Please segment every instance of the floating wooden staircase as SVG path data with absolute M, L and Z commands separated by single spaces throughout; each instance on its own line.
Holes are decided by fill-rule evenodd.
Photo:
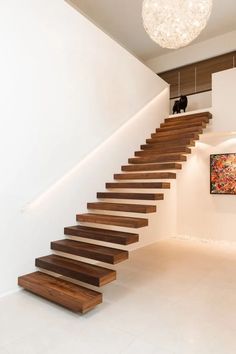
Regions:
M 116 279 L 116 271 L 106 267 L 75 259 L 75 257 L 82 257 L 94 262 L 108 263 L 113 265 L 128 259 L 128 251 L 120 248 L 95 244 L 97 240 L 105 243 L 126 246 L 138 242 L 139 234 L 102 228 L 101 225 L 106 225 L 138 229 L 148 225 L 148 218 L 130 216 L 126 213 L 148 214 L 156 212 L 157 208 L 155 202 L 164 199 L 164 193 L 136 192 L 140 189 L 144 190 L 153 189 L 161 190 L 170 189 L 170 180 L 176 178 L 176 172 L 169 171 L 182 169 L 181 163 L 187 160 L 187 155 L 191 153 L 191 148 L 211 119 L 211 115 L 208 111 L 196 114 L 184 115 L 166 119 L 151 137 L 146 140 L 146 144 L 141 145 L 141 150 L 135 152 L 135 157 L 130 158 L 127 165 L 121 167 L 122 172 L 114 175 L 114 182 L 106 182 L 106 187 L 109 191 L 96 193 L 99 201 L 87 203 L 88 213 L 76 215 L 76 220 L 81 224 L 74 226 L 64 228 L 64 235 L 74 238 L 60 240 L 51 242 L 51 249 L 55 252 L 62 252 L 63 256 L 54 253 L 48 256 L 37 258 L 35 264 L 41 270 L 18 278 L 18 284 L 27 290 L 76 312 L 84 313 L 92 309 L 102 302 L 102 294 L 84 286 L 86 284 L 98 287 L 105 285 Z M 109 213 L 121 211 L 122 215 L 113 215 Z M 144 201 L 153 201 L 153 204 L 145 204 Z M 82 223 L 88 223 L 94 225 L 92 227 Z M 143 201 L 138 205 L 137 201 Z M 84 285 L 78 285 L 78 281 Z M 136 202 L 129 202 L 134 199 Z

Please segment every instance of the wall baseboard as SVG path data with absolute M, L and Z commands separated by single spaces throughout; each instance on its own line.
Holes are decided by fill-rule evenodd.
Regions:
M 12 295 L 18 292 L 23 291 L 19 288 L 13 290 L 0 294 L 0 299 L 4 298 L 4 297 Z

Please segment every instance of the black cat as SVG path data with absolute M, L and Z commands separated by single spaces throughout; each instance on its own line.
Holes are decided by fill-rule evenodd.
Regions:
M 181 110 L 186 111 L 186 109 L 188 102 L 187 96 L 181 95 L 179 100 L 176 100 L 173 107 L 173 114 L 177 113 L 177 114 L 181 112 Z
M 181 95 L 180 98 L 179 103 L 180 107 L 180 111 L 183 110 L 184 110 L 185 113 L 188 102 L 187 96 Z
M 180 113 L 180 104 L 179 100 L 176 100 L 173 107 L 173 114 L 178 113 L 176 114 Z

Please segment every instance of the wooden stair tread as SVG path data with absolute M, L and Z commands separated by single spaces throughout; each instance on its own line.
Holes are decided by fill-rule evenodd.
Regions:
M 131 233 L 119 231 L 104 229 L 88 227 L 87 226 L 75 225 L 77 226 L 73 226 L 65 227 L 64 231 L 65 235 L 90 239 L 112 243 L 116 244 L 127 245 L 137 242 L 138 242 L 139 238 L 139 235 L 135 233 Z
M 178 135 L 179 133 L 183 134 L 186 133 L 193 133 L 202 134 L 203 132 L 203 128 L 201 127 L 197 127 L 191 128 L 193 127 L 187 128 L 183 128 L 182 126 L 182 129 L 175 129 L 164 131 L 159 131 L 155 133 L 151 134 L 151 138 L 157 138 L 161 136 Z
M 195 127 L 198 128 L 206 128 L 207 124 L 205 121 L 188 121 L 184 122 L 181 122 L 181 124 L 173 124 L 161 123 L 160 128 L 158 128 L 157 127 L 156 132 L 160 132 L 167 131 L 175 129 L 176 130 L 180 130 L 182 129 Z
M 168 122 L 178 122 L 189 121 L 191 119 L 202 119 L 202 120 L 206 119 L 210 119 L 212 118 L 212 114 L 209 112 L 201 112 L 197 113 L 184 115 L 178 115 L 175 117 L 170 117 L 165 119 L 165 123 Z
M 174 141 L 181 139 L 181 138 L 198 140 L 199 138 L 199 134 L 193 133 L 180 133 L 176 134 L 167 136 L 161 136 L 157 138 L 150 138 L 145 141 L 148 143 L 154 143 L 163 141 L 167 141 L 171 143 L 172 139 Z
M 180 154 L 189 154 L 191 153 L 191 149 L 187 147 L 183 146 L 179 146 L 181 147 L 163 148 L 162 151 L 153 148 L 153 149 L 137 151 L 135 152 L 135 156 L 146 156 L 155 155 L 164 156 L 167 154 L 171 154 L 169 153 L 175 154 L 179 153 Z
M 96 202 L 92 203 L 88 203 L 87 206 L 88 209 L 103 210 L 119 211 L 124 212 L 144 213 L 151 213 L 156 212 L 156 206 L 154 205 L 145 205 L 135 204 L 115 203 L 99 202 Z
M 41 257 L 36 259 L 35 263 L 37 267 L 74 279 L 93 285 L 98 286 L 102 286 L 116 279 L 116 271 L 102 267 L 71 259 L 55 255 L 48 255 L 50 256 Z
M 102 198 L 121 199 L 125 199 L 144 200 L 163 200 L 164 197 L 162 193 L 137 193 L 133 192 L 129 193 L 107 192 L 101 192 L 97 193 L 97 198 Z
M 136 228 L 144 227 L 148 225 L 148 219 L 140 218 L 129 217 L 113 215 L 99 214 L 86 213 L 84 214 L 78 214 L 75 219 L 79 222 L 100 223 L 100 224 L 113 225 L 125 227 Z
M 102 294 L 96 291 L 88 289 L 79 285 L 77 285 L 59 278 L 54 277 L 44 273 L 38 271 L 33 273 L 22 276 L 18 278 L 18 285 L 31 292 L 68 309 L 75 312 L 84 313 L 92 309 L 99 304 L 102 303 Z
M 205 128 L 209 122 L 209 119 L 207 118 L 201 118 L 195 117 L 197 118 L 191 118 L 188 120 L 183 121 L 179 120 L 171 122 L 172 121 L 168 122 L 162 123 L 158 129 L 164 129 L 162 128 L 169 129 L 180 129 L 186 127 L 191 124 L 192 126 L 195 125 L 202 125 L 204 129 Z
M 168 172 L 150 172 L 146 173 L 129 173 L 115 174 L 114 177 L 115 180 L 128 180 L 147 179 L 176 179 L 176 173 Z
M 170 142 L 166 141 L 162 141 L 158 142 L 159 141 L 154 142 L 151 144 L 144 144 L 140 146 L 142 150 L 157 149 L 162 149 L 169 148 L 186 146 L 187 147 L 191 146 L 191 147 L 195 146 L 195 141 L 192 139 L 186 138 L 183 138 L 179 139 L 171 140 Z
M 126 165 L 122 166 L 121 170 L 124 171 L 128 172 L 137 171 L 161 171 L 176 170 L 176 169 L 178 170 L 182 168 L 182 165 L 179 163 L 172 162 L 170 163 L 160 163 L 140 164 Z
M 172 153 L 174 154 L 169 153 L 171 154 L 156 155 L 152 155 L 145 157 L 139 157 L 129 158 L 128 161 L 131 164 L 143 164 L 148 163 L 167 162 L 175 162 L 175 161 L 179 162 L 186 161 L 187 159 L 185 155 L 178 154 Z
M 89 243 L 65 239 L 51 242 L 51 249 L 54 250 L 70 254 L 88 258 L 112 264 L 116 264 L 123 261 L 128 259 L 128 251 L 107 247 Z
M 184 120 L 178 119 L 167 121 L 166 121 L 160 125 L 161 128 L 166 127 L 174 127 L 183 126 L 187 124 L 193 124 L 197 125 L 202 124 L 208 124 L 209 122 L 209 118 L 207 117 L 192 117 Z
M 116 182 L 112 182 L 110 183 L 106 183 L 106 188 L 109 189 L 121 189 L 125 188 L 132 189 L 169 189 L 170 187 L 170 183 L 168 182 L 120 182 L 122 183 Z

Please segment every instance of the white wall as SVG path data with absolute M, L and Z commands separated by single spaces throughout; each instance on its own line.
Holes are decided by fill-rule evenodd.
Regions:
M 16 0 L 0 2 L 0 39 L 1 51 L 0 62 L 1 118 L 0 147 L 1 169 L 0 227 L 1 243 L 0 266 L 0 294 L 16 288 L 17 276 L 34 269 L 34 258 L 49 251 L 49 241 L 62 237 L 64 225 L 74 224 L 76 212 L 85 210 L 86 201 L 94 200 L 96 191 L 103 188 L 106 181 L 111 179 L 116 167 L 130 156 L 130 152 L 134 150 L 139 139 L 143 141 L 143 135 L 153 129 L 168 112 L 168 93 L 158 96 L 166 87 L 165 83 L 146 67 L 62 0 L 24 0 L 20 2 Z M 84 158 L 138 112 L 145 106 L 141 132 L 132 125 L 132 132 L 119 139 L 119 145 L 115 139 L 116 151 L 111 143 L 94 155 L 90 155 L 88 162 L 81 162 Z M 150 113 L 149 102 L 156 97 L 155 112 L 146 117 L 145 112 Z M 38 199 L 39 195 L 59 181 L 50 191 Z
M 236 82 L 236 68 L 224 71 L 213 74 L 212 79 L 212 85 L 213 89 L 212 98 L 212 103 L 214 119 L 212 122 L 212 130 L 225 132 L 236 131 L 235 106 Z
M 189 158 L 182 171 L 179 173 L 177 183 L 177 225 L 178 235 L 209 240 L 236 242 L 236 237 L 235 233 L 236 225 L 236 197 L 232 195 L 210 195 L 210 169 L 209 164 L 210 158 L 210 154 L 236 152 L 236 135 L 214 136 L 203 137 L 193 150 L 192 154 Z
M 146 61 L 146 65 L 151 68 L 154 72 L 159 73 L 173 69 L 179 67 L 203 60 L 216 56 L 229 52 L 236 50 L 236 31 L 234 31 L 194 44 L 190 45 L 179 50 L 171 51 L 167 54 L 150 59 Z
M 188 101 L 187 112 L 211 107 L 212 105 L 212 92 L 210 91 L 209 91 L 201 93 L 188 96 Z M 174 102 L 177 99 L 171 99 L 170 102 L 170 114 L 172 114 Z
M 183 170 L 179 173 L 177 183 L 177 225 L 178 235 L 203 239 L 211 240 L 236 242 L 236 197 L 232 195 L 210 195 L 210 168 L 209 164 L 210 154 L 236 152 L 236 125 L 234 109 L 234 98 L 236 90 L 236 68 L 218 73 L 213 75 L 212 108 L 213 118 L 204 135 L 202 135 L 200 140 L 192 150 L 193 153 L 188 157 L 188 161 L 184 166 Z
M 154 99 L 87 156 L 80 162 L 60 180 L 48 190 L 30 203 L 22 210 L 22 216 L 27 215 L 30 219 L 37 215 L 40 217 L 40 225 L 45 225 L 45 234 L 47 239 L 52 234 L 53 226 L 46 224 L 43 219 L 48 210 L 53 210 L 53 218 L 60 220 L 54 227 L 59 227 L 57 231 L 61 236 L 64 225 L 75 225 L 75 216 L 77 212 L 86 212 L 86 207 L 87 201 L 96 201 L 96 192 L 101 191 L 105 191 L 105 182 L 113 181 L 113 173 L 121 173 L 121 166 L 127 163 L 128 157 L 134 156 L 134 151 L 139 150 L 140 146 L 145 140 L 159 125 L 168 114 L 168 89 L 166 89 Z M 138 248 L 155 241 L 168 235 L 175 235 L 176 229 L 176 221 L 175 217 L 176 213 L 176 194 L 175 181 L 171 180 L 172 189 L 159 191 L 165 193 L 165 201 L 156 202 L 154 201 L 144 201 L 145 204 L 158 205 L 158 214 L 145 214 L 129 213 L 129 216 L 149 218 L 150 226 L 146 228 L 138 230 L 102 225 L 103 228 L 109 228 L 131 232 L 138 232 L 140 235 L 140 242 L 128 248 L 131 249 Z M 103 211 L 97 212 L 102 214 L 123 215 L 127 216 L 127 213 Z M 170 212 L 173 216 L 170 221 L 166 225 L 166 219 Z M 133 192 L 145 192 L 146 190 L 137 189 Z M 48 252 L 48 245 L 46 241 L 45 248 L 44 252 Z M 131 202 L 140 204 L 139 200 Z M 32 226 L 36 221 L 31 220 Z M 149 192 L 158 192 L 150 189 Z

